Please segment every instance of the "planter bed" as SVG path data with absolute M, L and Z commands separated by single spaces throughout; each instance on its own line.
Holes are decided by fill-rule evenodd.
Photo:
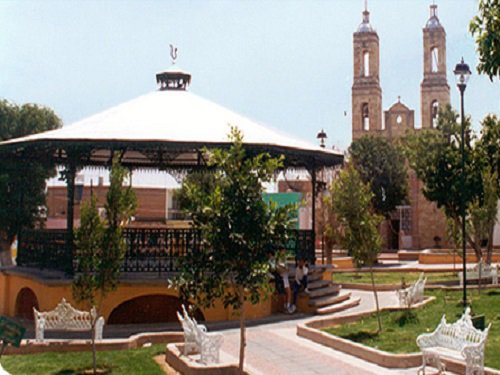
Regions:
M 433 303 L 427 300 L 412 309 L 418 321 L 403 322 L 401 317 L 404 310 L 399 308 L 385 309 L 382 314 L 382 336 L 376 335 L 376 317 L 373 311 L 368 313 L 354 314 L 347 316 L 310 321 L 298 327 L 297 331 L 298 335 L 378 364 L 385 367 L 405 368 L 421 366 L 421 355 L 415 341 L 419 334 L 433 331 L 437 325 L 444 312 L 449 321 L 455 321 L 462 312 L 461 304 L 457 304 L 461 297 L 461 292 L 435 290 L 430 293 L 437 299 Z M 486 366 L 500 368 L 500 360 L 498 353 L 500 349 L 500 297 L 500 289 L 486 289 L 481 296 L 477 296 L 477 291 L 469 292 L 469 299 L 476 314 L 485 313 L 487 322 L 493 322 L 486 346 Z M 452 371 L 463 373 L 464 365 L 458 362 L 449 361 L 447 368 Z M 500 374 L 498 370 L 488 369 L 486 374 Z M 400 312 L 392 312 L 386 310 L 397 310 Z

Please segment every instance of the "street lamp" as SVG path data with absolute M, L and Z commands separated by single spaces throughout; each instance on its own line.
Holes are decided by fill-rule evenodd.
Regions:
M 462 56 L 461 62 L 456 65 L 454 72 L 456 79 L 458 89 L 459 89 L 461 101 L 461 191 L 461 205 L 462 227 L 463 265 L 463 302 L 464 310 L 467 306 L 466 267 L 466 218 L 465 185 L 465 151 L 464 147 L 465 141 L 465 132 L 464 103 L 464 94 L 471 72 L 469 66 L 464 61 Z
M 321 129 L 321 130 L 317 135 L 317 139 L 321 140 L 320 141 L 320 147 L 325 148 L 325 138 L 326 140 L 327 136 L 323 129 Z

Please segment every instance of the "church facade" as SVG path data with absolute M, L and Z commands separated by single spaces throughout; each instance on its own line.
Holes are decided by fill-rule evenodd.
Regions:
M 367 135 L 384 137 L 392 141 L 411 131 L 436 127 L 440 107 L 450 103 L 450 90 L 446 75 L 446 33 L 437 16 L 437 5 L 433 4 L 430 8 L 430 16 L 423 29 L 423 76 L 420 87 L 420 107 L 421 121 L 419 128 L 415 124 L 415 112 L 399 100 L 385 111 L 382 107 L 382 90 L 380 80 L 379 36 L 370 23 L 370 12 L 365 8 L 362 22 L 353 35 L 353 74 L 352 97 L 352 141 Z M 439 246 L 446 246 L 446 223 L 444 214 L 432 203 L 425 199 L 422 193 L 422 184 L 416 177 L 415 173 L 410 169 L 408 179 L 409 191 L 407 203 L 399 207 L 382 226 L 382 236 L 388 248 L 397 249 L 421 249 Z

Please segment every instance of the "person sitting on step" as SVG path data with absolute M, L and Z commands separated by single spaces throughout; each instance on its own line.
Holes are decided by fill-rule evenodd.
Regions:
M 291 313 L 295 312 L 297 299 L 298 294 L 302 287 L 304 287 L 304 291 L 307 293 L 309 292 L 308 287 L 308 268 L 305 259 L 300 258 L 296 266 L 295 273 L 295 279 L 292 286 L 293 292 L 293 299 L 291 309 Z

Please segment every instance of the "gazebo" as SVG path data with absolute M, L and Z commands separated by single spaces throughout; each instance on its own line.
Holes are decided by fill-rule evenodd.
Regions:
M 18 266 L 55 269 L 71 274 L 73 270 L 73 244 L 75 177 L 78 169 L 88 166 L 109 167 L 114 152 L 119 151 L 121 163 L 130 169 L 153 169 L 166 171 L 181 177 L 191 171 L 206 168 L 204 148 L 226 148 L 230 146 L 227 136 L 231 125 L 240 129 L 244 137 L 244 147 L 250 155 L 266 152 L 274 156 L 284 155 L 284 168 L 306 170 L 310 173 L 312 186 L 312 230 L 296 231 L 294 246 L 314 257 L 315 203 L 317 190 L 317 173 L 325 168 L 333 168 L 343 163 L 343 155 L 337 151 L 326 149 L 289 136 L 245 117 L 192 93 L 188 89 L 192 76 L 176 67 L 175 60 L 172 67 L 156 75 L 158 90 L 116 106 L 60 129 L 14 139 L 0 143 L 0 156 L 27 160 L 47 158 L 63 168 L 67 184 L 67 230 L 52 231 L 46 230 L 26 230 L 19 235 Z M 175 271 L 175 257 L 187 253 L 196 241 L 196 236 L 188 230 L 132 229 L 125 230 L 128 246 L 123 272 L 152 272 Z

